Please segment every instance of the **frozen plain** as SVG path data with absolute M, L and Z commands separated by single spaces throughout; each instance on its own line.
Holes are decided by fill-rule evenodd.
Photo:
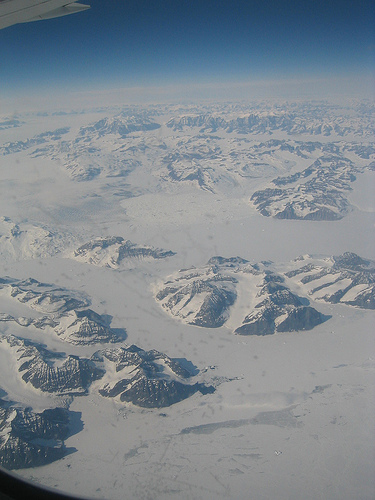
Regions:
M 285 131 L 277 129 L 244 133 L 195 127 L 176 130 L 165 125 L 174 116 L 212 112 L 208 109 L 153 109 L 148 118 L 162 126 L 154 130 L 128 132 L 123 136 L 111 131 L 87 141 L 93 152 L 76 156 L 71 150 L 64 158 L 63 141 L 74 143 L 81 128 L 124 110 L 105 109 L 76 115 L 20 116 L 23 126 L 0 131 L 0 145 L 19 143 L 44 132 L 70 126 L 63 139 L 35 145 L 2 156 L 0 214 L 19 226 L 26 239 L 13 240 L 2 226 L 1 275 L 23 279 L 29 277 L 81 291 L 91 297 L 94 311 L 112 316 L 112 326 L 127 329 L 127 343 L 147 349 L 158 349 L 173 358 L 187 359 L 201 371 L 201 378 L 216 385 L 215 394 L 197 394 L 171 407 L 148 410 L 98 396 L 92 388 L 86 397 L 76 397 L 69 406 L 72 411 L 82 412 L 83 429 L 66 441 L 66 447 L 78 450 L 47 466 L 19 471 L 24 476 L 60 489 L 91 498 L 315 498 L 373 498 L 374 492 L 374 312 L 344 305 L 310 301 L 321 312 L 333 317 L 310 331 L 283 333 L 262 337 L 234 335 L 226 326 L 212 329 L 186 325 L 167 315 L 154 299 L 155 287 L 177 269 L 203 265 L 214 255 L 243 257 L 253 263 L 269 259 L 281 265 L 303 254 L 338 255 L 350 251 L 370 260 L 375 258 L 374 231 L 375 207 L 369 184 L 374 185 L 374 171 L 365 168 L 347 194 L 351 209 L 338 221 L 281 220 L 260 215 L 250 201 L 250 196 L 274 178 L 304 170 L 315 160 L 277 151 L 249 176 L 237 175 L 244 166 L 257 160 L 246 156 L 251 146 L 271 140 L 374 144 L 369 132 L 342 135 Z M 118 235 L 135 242 L 174 251 L 176 256 L 156 261 L 137 261 L 116 270 L 78 262 L 71 258 L 73 250 L 91 238 Z M 25 383 L 13 384 L 3 371 L 0 385 L 13 398 L 38 409 L 56 399 L 32 393 Z M 99 347 L 69 345 L 40 333 L 38 339 L 53 349 L 88 356 Z M 174 164 L 174 175 L 170 178 L 159 153 L 183 151 L 189 141 L 192 145 L 181 166 Z M 183 180 L 181 171 L 203 165 L 202 174 Z M 26 336 L 25 329 L 6 324 L 1 332 Z M 367 159 L 353 158 L 361 167 L 374 161 L 374 154 Z M 235 150 L 237 154 L 229 173 L 226 167 Z M 230 118 L 247 111 L 230 108 Z M 229 112 L 223 107 L 212 110 L 217 114 Z M 188 156 L 199 147 L 200 158 Z M 53 234 L 41 237 L 40 228 Z M 274 112 L 268 104 L 262 112 Z M 125 110 L 131 116 L 141 110 Z M 130 152 L 132 147 L 145 155 Z

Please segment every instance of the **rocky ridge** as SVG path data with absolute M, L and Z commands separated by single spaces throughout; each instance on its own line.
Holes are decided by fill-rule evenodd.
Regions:
M 303 134 L 328 136 L 332 135 L 345 136 L 349 134 L 364 135 L 371 135 L 371 129 L 374 124 L 372 119 L 367 118 L 366 123 L 348 116 L 344 119 L 333 114 L 326 108 L 322 107 L 317 107 L 289 110 L 280 108 L 274 109 L 263 109 L 245 113 L 239 116 L 231 117 L 223 113 L 212 114 L 208 112 L 204 113 L 187 114 L 171 118 L 167 123 L 168 127 L 181 131 L 185 128 L 197 127 L 202 132 L 216 132 L 222 129 L 228 133 L 234 132 L 245 134 L 273 133 L 278 130 L 291 134 Z
M 146 116 L 138 115 L 128 115 L 124 113 L 110 118 L 104 118 L 91 125 L 81 127 L 79 134 L 81 136 L 94 136 L 101 137 L 108 134 L 120 135 L 120 137 L 124 137 L 132 133 L 152 131 L 161 128 L 160 124 L 152 121 Z
M 147 115 L 131 115 L 121 114 L 113 117 L 107 117 L 86 126 L 82 126 L 78 131 L 75 138 L 71 140 L 60 141 L 58 144 L 51 142 L 40 148 L 36 148 L 32 153 L 32 158 L 47 157 L 62 164 L 71 178 L 80 182 L 90 181 L 100 176 L 111 178 L 123 178 L 129 175 L 136 168 L 142 166 L 137 153 L 142 150 L 139 146 L 135 147 L 135 142 L 143 139 L 128 137 L 135 133 L 141 134 L 157 130 L 161 125 L 150 120 Z M 103 138 L 107 139 L 103 147 Z
M 100 315 L 89 308 L 90 299 L 81 293 L 32 279 L 22 280 L 5 277 L 0 279 L 0 292 L 5 304 L 14 300 L 13 309 L 30 309 L 30 317 L 12 315 L 6 312 L 0 313 L 0 323 L 12 322 L 27 330 L 27 336 L 33 337 L 32 328 L 55 331 L 61 341 L 70 344 L 70 353 L 56 352 L 55 346 L 52 351 L 48 345 L 12 334 L 0 333 L 0 349 L 3 359 L 10 360 L 1 368 L 7 370 L 6 377 L 12 377 L 19 388 L 24 384 L 28 393 L 35 391 L 49 403 L 51 397 L 61 399 L 67 404 L 75 397 L 96 394 L 106 398 L 115 398 L 119 402 L 145 408 L 160 408 L 172 405 L 197 393 L 208 394 L 215 390 L 213 386 L 200 382 L 195 369 L 193 374 L 179 362 L 158 351 L 146 351 L 134 345 L 128 346 L 124 342 L 124 330 L 111 330 L 109 326 L 110 317 Z M 4 407 L 0 405 L 0 463 L 9 468 L 31 467 L 45 464 L 62 457 L 66 451 L 62 443 L 47 437 L 47 432 L 55 420 L 48 424 L 47 417 L 58 418 L 58 411 L 47 410 L 40 414 L 34 413 L 31 408 L 27 409 L 27 423 L 23 423 L 23 435 L 14 433 L 16 415 L 21 413 L 13 409 L 8 411 L 9 404 L 5 402 Z M 104 345 L 112 342 L 122 343 L 116 348 L 103 347 L 86 357 L 72 353 L 72 345 Z M 45 420 L 41 432 L 34 431 L 37 423 Z
M 205 394 L 215 391 L 213 387 L 197 382 L 190 384 L 191 373 L 178 362 L 155 350 L 146 351 L 134 345 L 130 346 L 123 345 L 117 348 L 107 348 L 95 352 L 89 359 L 63 353 L 54 353 L 38 343 L 11 335 L 0 338 L 0 348 L 6 349 L 15 361 L 19 375 L 25 383 L 29 383 L 34 389 L 60 396 L 74 396 L 87 394 L 89 389 L 105 397 L 116 398 L 120 401 L 134 404 L 136 406 L 151 408 L 158 408 L 172 405 L 192 395 L 198 391 Z
M 287 332 L 305 330 L 309 330 L 323 322 L 326 318 L 314 308 L 310 306 L 304 305 L 302 300 L 295 294 L 291 292 L 289 288 L 283 284 L 284 280 L 281 276 L 271 272 L 266 274 L 263 280 L 261 288 L 256 297 L 260 299 L 254 307 L 253 311 L 244 318 L 242 325 L 237 328 L 234 333 L 244 335 L 255 335 L 262 336 L 276 333 L 277 332 Z
M 67 134 L 71 130 L 67 127 L 45 132 L 44 132 L 24 141 L 9 142 L 0 147 L 0 155 L 7 155 L 24 151 L 49 142 L 50 141 L 60 141 L 63 135 Z

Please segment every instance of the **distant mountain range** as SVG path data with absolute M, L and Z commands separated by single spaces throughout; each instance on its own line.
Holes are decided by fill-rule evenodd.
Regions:
M 280 109 L 276 110 L 258 110 L 243 115 L 230 118 L 211 113 L 197 114 L 188 114 L 172 118 L 167 122 L 167 126 L 177 131 L 193 127 L 199 128 L 200 132 L 216 132 L 221 129 L 229 133 L 235 132 L 243 134 L 262 134 L 267 133 L 271 134 L 280 130 L 289 134 L 304 134 L 329 136 L 333 134 L 340 136 L 346 136 L 350 134 L 363 135 L 371 135 L 371 126 L 366 119 L 363 124 L 348 117 L 345 119 L 333 115 L 327 116 L 321 111 L 304 108 L 303 112 L 297 110 L 293 112 Z
M 210 112 L 204 106 L 152 108 L 124 111 L 75 128 L 66 127 L 44 132 L 20 141 L 10 142 L 0 145 L 0 156 L 27 152 L 33 159 L 44 158 L 57 162 L 74 181 L 85 182 L 103 178 L 116 185 L 115 193 L 124 198 L 141 195 L 147 184 L 147 192 L 158 193 L 168 192 L 170 186 L 191 187 L 208 192 L 227 194 L 229 188 L 242 187 L 251 202 L 265 216 L 311 220 L 337 220 L 346 215 L 351 208 L 347 197 L 357 176 L 367 169 L 374 169 L 375 153 L 373 134 L 375 123 L 372 113 L 365 113 L 360 105 L 350 112 L 345 108 L 334 108 L 326 103 L 315 104 L 271 105 L 266 103 L 252 107 L 223 105 Z M 262 179 L 267 184 L 254 189 L 253 179 Z M 264 135 L 276 137 L 265 140 Z

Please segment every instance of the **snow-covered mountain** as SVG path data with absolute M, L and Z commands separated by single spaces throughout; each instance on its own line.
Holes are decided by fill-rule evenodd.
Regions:
M 212 257 L 203 268 L 184 269 L 171 276 L 158 289 L 154 296 L 166 312 L 188 324 L 212 328 L 228 325 L 236 334 L 247 335 L 266 335 L 278 332 L 308 330 L 329 319 L 309 304 L 308 298 L 334 303 L 342 303 L 367 309 L 375 309 L 375 265 L 373 261 L 363 259 L 355 254 L 348 252 L 340 256 L 323 258 L 306 256 L 300 257 L 289 263 L 275 265 L 269 262 L 254 264 L 238 257 L 232 258 Z M 302 297 L 293 292 L 296 283 Z
M 292 282 L 297 282 L 299 286 L 303 288 L 309 296 L 315 300 L 323 300 L 332 304 L 340 303 L 366 309 L 375 309 L 375 262 L 361 257 L 351 252 L 347 252 L 339 256 L 327 257 L 301 256 L 290 264 L 291 269 L 284 273 L 287 278 Z
M 259 103 L 252 106 L 214 105 L 215 112 L 209 112 L 206 106 L 166 107 L 124 110 L 104 117 L 87 123 L 81 117 L 81 125 L 48 130 L 18 141 L 3 143 L 0 147 L 0 154 L 15 157 L 23 153 L 33 160 L 51 161 L 66 173 L 69 178 L 76 182 L 106 181 L 89 194 L 101 201 L 110 193 L 124 199 L 149 194 L 180 192 L 193 188 L 209 193 L 219 193 L 227 197 L 236 189 L 240 196 L 246 196 L 262 214 L 285 218 L 336 220 L 341 218 L 351 209 L 346 194 L 352 187 L 349 183 L 375 160 L 375 153 L 372 137 L 374 121 L 371 113 L 363 113 L 359 108 L 350 112 L 345 108 L 341 110 L 324 103 L 316 104 L 296 103 L 292 105 Z M 275 136 L 270 140 L 263 140 L 265 136 Z M 299 174 L 299 180 L 293 178 Z
M 31 138 L 14 142 L 10 142 L 3 144 L 0 148 L 0 155 L 8 155 L 34 148 L 37 146 L 48 143 L 51 141 L 60 141 L 63 135 L 67 134 L 69 132 L 69 128 L 68 127 L 62 128 L 51 131 L 44 132 L 36 135 Z
M 40 344 L 24 339 L 19 338 L 13 335 L 9 335 L 4 337 L 0 338 L 1 347 L 7 350 L 15 361 L 17 369 L 25 383 L 30 383 L 34 388 L 47 393 L 54 393 L 58 395 L 81 395 L 86 393 L 88 388 L 92 382 L 103 376 L 104 371 L 96 367 L 95 364 L 88 359 L 71 355 L 67 356 L 54 353 L 45 348 Z
M 132 266 L 136 262 L 140 260 L 146 260 L 163 259 L 175 255 L 175 252 L 160 249 L 149 246 L 143 246 L 132 242 L 121 237 L 105 237 L 94 239 L 82 245 L 72 253 L 72 258 L 75 260 L 107 268 L 117 269 L 121 266 Z
M 0 313 L 0 325 L 16 325 L 19 332 L 25 328 L 26 338 L 10 333 L 1 333 L 0 338 L 0 356 L 7 361 L 7 366 L 11 373 L 1 373 L 5 377 L 11 376 L 15 384 L 30 393 L 30 387 L 36 393 L 61 398 L 96 394 L 106 398 L 114 398 L 120 403 L 149 408 L 159 408 L 172 405 L 189 397 L 198 392 L 205 394 L 213 392 L 215 387 L 200 382 L 196 375 L 196 369 L 193 374 L 179 362 L 156 350 L 146 351 L 134 345 L 123 344 L 125 329 L 112 330 L 109 325 L 110 320 L 89 308 L 91 301 L 85 294 L 32 279 L 22 280 L 6 277 L 0 279 L 0 303 L 8 305 L 12 311 L 30 312 L 29 316 L 12 315 L 5 311 Z M 56 408 L 40 413 L 33 412 L 31 408 L 24 409 L 12 406 L 11 400 L 0 400 L 0 463 L 8 468 L 32 467 L 45 464 L 63 457 L 67 452 L 61 442 L 68 434 L 69 411 Z M 48 348 L 46 344 L 31 340 L 36 329 L 59 336 L 60 347 L 69 346 L 69 354 Z M 104 346 L 87 357 L 75 352 L 75 346 Z M 109 349 L 108 344 L 117 342 L 118 347 Z M 23 418 L 22 433 L 17 422 Z M 47 345 L 50 340 L 46 334 Z
M 284 282 L 285 278 L 271 270 L 268 262 L 253 265 L 240 257 L 232 258 L 212 257 L 203 268 L 182 270 L 168 279 L 156 294 L 156 299 L 167 312 L 189 324 L 213 328 L 223 326 L 228 320 L 234 328 L 234 333 L 244 335 L 266 335 L 278 332 L 308 330 L 323 322 L 326 318 L 291 291 Z
M 360 173 L 364 170 L 356 167 L 351 160 L 335 155 L 327 155 L 318 159 L 305 170 L 285 177 L 279 177 L 273 180 L 270 187 L 256 192 L 252 195 L 251 200 L 262 215 L 275 217 L 281 219 L 330 220 L 339 220 L 347 214 L 350 208 L 346 194 L 352 189 L 351 184 L 356 178 L 355 174 Z
M 166 407 L 185 399 L 198 391 L 204 394 L 214 391 L 214 388 L 197 382 L 193 384 L 188 383 L 191 373 L 182 367 L 178 362 L 155 350 L 145 351 L 134 345 L 133 346 L 102 350 L 95 353 L 92 358 L 100 366 L 105 367 L 106 374 L 101 381 L 100 394 L 106 397 L 117 397 L 124 402 L 131 402 L 138 406 L 152 408 Z
M 49 257 L 59 254 L 68 247 L 73 244 L 75 238 L 70 233 L 58 231 L 44 224 L 39 224 L 24 222 L 15 222 L 10 218 L 3 215 L 0 219 L 0 249 L 3 260 L 18 260 L 35 259 Z
M 8 278 L 0 278 L 0 295 L 21 303 L 40 314 L 35 319 L 35 313 L 28 316 L 14 316 L 4 312 L 0 313 L 0 321 L 7 322 L 15 322 L 19 325 L 27 328 L 32 327 L 58 335 L 60 339 L 73 344 L 89 345 L 104 342 L 120 342 L 123 338 L 109 327 L 107 320 L 89 308 L 90 302 L 88 297 L 75 291 L 57 287 L 51 284 L 41 283 L 33 279 L 19 280 Z
M 204 394 L 214 391 L 214 387 L 197 382 L 189 384 L 192 374 L 177 361 L 170 358 L 164 354 L 154 350 L 146 351 L 134 345 L 130 346 L 124 345 L 115 349 L 108 348 L 95 352 L 89 359 L 78 356 L 52 352 L 38 343 L 11 335 L 0 337 L 0 349 L 6 350 L 16 366 L 16 370 L 23 382 L 42 392 L 49 393 L 59 396 L 81 396 L 94 391 L 105 397 L 115 398 L 119 401 L 142 407 L 157 408 L 169 406 L 189 397 L 198 391 Z
M 160 124 L 153 122 L 146 116 L 127 116 L 123 114 L 112 118 L 104 118 L 91 125 L 85 127 L 81 127 L 79 134 L 80 136 L 91 137 L 95 136 L 100 137 L 109 134 L 117 135 L 124 137 L 131 133 L 152 131 L 160 128 Z

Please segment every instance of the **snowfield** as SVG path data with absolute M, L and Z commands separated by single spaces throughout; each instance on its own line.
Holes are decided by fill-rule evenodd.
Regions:
M 372 499 L 374 495 L 375 398 L 374 277 L 375 262 L 374 135 L 375 116 L 358 103 L 331 107 L 328 102 L 195 104 L 191 105 L 110 106 L 42 116 L 30 113 L 0 118 L 0 462 L 18 470 L 18 474 L 46 485 L 90 498 L 129 499 L 226 499 L 230 498 L 332 500 Z M 23 423 L 22 446 L 12 426 L 17 421 L 41 422 L 38 437 Z M 27 463 L 17 453 L 22 449 L 31 456 L 41 445 L 38 461 Z M 63 425 L 63 430 L 52 439 L 44 427 Z

